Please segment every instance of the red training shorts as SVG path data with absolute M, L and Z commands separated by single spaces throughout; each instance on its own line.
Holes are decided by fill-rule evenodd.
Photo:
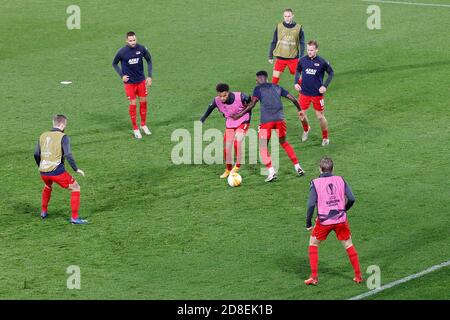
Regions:
M 67 172 L 63 173 L 55 176 L 51 176 L 41 175 L 41 178 L 47 186 L 51 188 L 53 182 L 57 183 L 59 185 L 63 188 L 68 189 L 69 185 L 75 183 L 75 179 Z
M 299 100 L 299 104 L 300 104 L 302 110 L 305 111 L 309 109 L 311 103 L 312 103 L 315 110 L 318 111 L 323 112 L 325 107 L 324 106 L 324 97 L 322 96 L 307 96 L 300 94 Z
M 258 135 L 259 139 L 264 139 L 268 140 L 272 137 L 271 136 L 272 129 L 275 129 L 277 133 L 279 138 L 282 138 L 286 136 L 287 132 L 286 126 L 286 122 L 283 120 L 281 121 L 275 121 L 262 124 L 259 125 L 258 130 Z
M 274 68 L 275 71 L 284 72 L 286 66 L 288 67 L 291 74 L 294 75 L 296 72 L 297 65 L 298 63 L 298 59 L 276 59 L 275 63 Z
M 146 97 L 147 95 L 147 89 L 146 82 L 144 79 L 142 82 L 136 83 L 124 83 L 125 91 L 126 95 L 129 100 L 135 100 L 136 96 L 141 97 Z
M 312 236 L 317 238 L 317 239 L 322 241 L 327 239 L 327 237 L 331 231 L 335 231 L 338 240 L 340 241 L 347 240 L 350 238 L 351 234 L 349 226 L 348 221 L 347 222 L 331 225 L 321 225 L 317 219 L 316 223 L 312 231 Z
M 243 123 L 236 128 L 226 128 L 224 136 L 224 141 L 233 141 L 235 138 L 236 134 L 240 132 L 241 133 L 246 134 L 248 131 L 250 123 Z

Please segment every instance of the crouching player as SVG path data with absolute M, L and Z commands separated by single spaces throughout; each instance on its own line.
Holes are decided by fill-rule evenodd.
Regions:
M 74 171 L 84 176 L 84 172 L 78 168 L 72 155 L 69 137 L 64 133 L 67 123 L 67 118 L 63 115 L 56 115 L 53 119 L 53 128 L 49 131 L 45 132 L 41 135 L 35 148 L 34 157 L 39 169 L 41 177 L 45 185 L 42 194 L 42 205 L 41 218 L 44 219 L 48 217 L 48 204 L 50 200 L 52 191 L 52 186 L 54 182 L 62 187 L 71 191 L 70 204 L 71 202 L 72 213 L 70 222 L 73 224 L 84 224 L 88 221 L 82 219 L 78 216 L 78 212 L 80 203 L 80 187 L 76 180 L 65 170 L 64 161 L 64 157 L 66 158 Z

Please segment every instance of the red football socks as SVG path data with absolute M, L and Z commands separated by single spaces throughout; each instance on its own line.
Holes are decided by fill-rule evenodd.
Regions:
M 311 277 L 316 278 L 318 277 L 318 247 L 316 246 L 311 246 L 310 244 L 309 249 L 309 256 L 311 272 Z
M 307 132 L 309 129 L 309 123 L 307 122 L 302 122 L 302 126 L 304 130 L 304 132 Z
M 272 77 L 272 84 L 278 84 L 280 79 L 279 77 Z
M 70 203 L 71 203 L 72 213 L 72 219 L 74 219 L 74 220 L 78 218 L 78 212 L 80 204 L 80 191 L 73 191 L 75 192 L 71 192 Z
M 323 129 L 322 134 L 323 139 L 328 139 L 328 130 L 324 130 Z
M 137 130 L 138 129 L 136 115 L 136 105 L 131 105 L 130 103 L 129 108 L 129 113 L 133 128 L 133 130 Z
M 45 187 L 44 188 L 42 192 L 42 212 L 47 212 L 48 208 L 48 204 L 50 200 L 52 191 L 52 189 Z
M 234 143 L 234 147 L 236 158 L 236 167 L 239 168 L 241 167 L 241 163 L 242 159 L 241 160 L 242 154 L 242 141 L 240 142 L 237 141 L 239 140 L 235 140 Z
M 281 145 L 294 165 L 297 164 L 298 164 L 298 160 L 296 156 L 295 152 L 291 145 L 290 145 L 287 141 L 282 144 Z
M 147 107 L 147 101 L 144 102 L 140 101 L 140 112 L 141 122 L 141 126 L 145 126 L 146 125 Z
M 261 147 L 260 148 L 260 153 L 261 159 L 264 165 L 268 168 L 272 167 L 271 157 L 270 156 L 268 152 L 268 148 L 266 146 L 265 148 Z
M 352 246 L 346 250 L 349 258 L 354 270 L 356 278 L 357 277 L 361 277 L 360 265 L 359 264 L 358 254 L 354 246 Z

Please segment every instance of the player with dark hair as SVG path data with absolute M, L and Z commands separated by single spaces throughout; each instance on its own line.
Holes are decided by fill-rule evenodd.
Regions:
M 281 97 L 289 99 L 296 107 L 299 113 L 301 110 L 297 100 L 285 89 L 275 84 L 268 83 L 268 75 L 266 71 L 257 71 L 256 78 L 257 85 L 254 89 L 251 101 L 246 108 L 237 115 L 233 116 L 234 119 L 238 119 L 251 110 L 259 100 L 261 104 L 261 108 L 260 112 L 261 116 L 258 132 L 261 159 L 268 169 L 269 173 L 265 181 L 270 182 L 277 179 L 277 175 L 272 165 L 271 159 L 268 150 L 268 143 L 271 137 L 271 132 L 274 128 L 278 135 L 280 145 L 281 145 L 294 165 L 295 170 L 299 176 L 304 175 L 304 171 L 299 164 L 294 150 L 287 140 L 286 137 L 287 132 Z
M 274 32 L 272 41 L 269 50 L 269 63 L 273 65 L 274 55 L 276 59 L 273 71 L 272 83 L 278 84 L 281 75 L 287 66 L 291 74 L 294 76 L 299 57 L 303 56 L 305 47 L 303 25 L 295 23 L 294 18 L 293 10 L 288 8 L 283 11 L 283 22 L 278 24 Z
M 133 128 L 134 137 L 138 139 L 143 138 L 137 125 L 136 102 L 136 96 L 139 97 L 140 105 L 141 128 L 146 135 L 151 135 L 151 132 L 146 124 L 147 110 L 147 87 L 151 86 L 152 82 L 152 59 L 149 50 L 144 46 L 138 44 L 135 33 L 131 31 L 126 34 L 126 45 L 118 51 L 112 63 L 112 65 L 123 81 L 127 97 L 129 101 L 129 113 Z M 143 58 L 147 61 L 148 76 L 146 79 L 143 67 Z M 117 65 L 121 61 L 121 68 Z
M 328 157 L 323 157 L 319 162 L 320 177 L 311 181 L 307 212 L 306 225 L 307 230 L 312 230 L 309 247 L 309 257 L 311 269 L 311 275 L 309 279 L 305 280 L 306 285 L 318 285 L 318 248 L 321 242 L 325 240 L 331 231 L 335 232 L 338 240 L 340 241 L 346 250 L 350 261 L 353 267 L 355 276 L 352 280 L 359 284 L 363 281 L 359 263 L 358 254 L 353 245 L 347 218 L 347 212 L 354 204 L 355 198 L 350 187 L 341 176 L 336 176 L 332 174 L 334 165 L 332 159 Z M 311 221 L 314 213 L 315 206 L 317 206 L 317 217 L 315 225 L 313 229 Z
M 299 100 L 302 111 L 300 118 L 304 131 L 302 137 L 303 142 L 307 140 L 311 127 L 310 127 L 306 113 L 312 103 L 315 110 L 316 116 L 320 123 L 322 134 L 322 146 L 325 146 L 329 144 L 328 122 L 324 114 L 325 109 L 323 96 L 325 93 L 334 76 L 334 72 L 329 62 L 317 55 L 318 51 L 318 43 L 314 40 L 310 40 L 307 45 L 307 56 L 301 58 L 298 64 L 294 84 L 295 89 L 300 92 L 299 95 Z M 323 80 L 325 72 L 329 74 L 324 84 Z
M 226 165 L 225 171 L 219 178 L 227 178 L 232 172 L 237 173 L 241 166 L 242 142 L 249 128 L 251 117 L 251 112 L 246 113 L 242 118 L 236 120 L 231 117 L 244 109 L 250 101 L 250 97 L 241 92 L 230 92 L 229 85 L 224 83 L 219 83 L 216 87 L 217 95 L 209 105 L 205 113 L 200 120 L 203 125 L 206 119 L 212 112 L 216 108 L 222 113 L 226 120 L 226 127 L 224 135 L 224 157 Z M 236 163 L 233 169 L 232 164 L 232 148 L 234 144 L 234 152 L 236 156 Z
M 48 204 L 50 200 L 52 191 L 52 186 L 54 182 L 58 184 L 62 187 L 71 191 L 71 196 L 70 201 L 72 210 L 71 221 L 72 224 L 84 224 L 88 221 L 82 219 L 78 216 L 78 212 L 80 203 L 80 187 L 76 180 L 65 170 L 64 162 L 64 158 L 66 158 L 74 171 L 84 176 L 84 172 L 78 168 L 72 155 L 69 137 L 64 133 L 67 123 L 67 118 L 63 115 L 56 115 L 53 119 L 53 128 L 49 131 L 45 132 L 41 135 L 35 148 L 34 157 L 39 169 L 41 177 L 45 184 L 42 194 L 42 205 L 41 218 L 45 220 L 48 216 Z

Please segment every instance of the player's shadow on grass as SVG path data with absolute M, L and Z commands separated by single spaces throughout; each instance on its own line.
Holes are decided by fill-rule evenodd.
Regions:
M 40 207 L 38 207 L 29 203 L 23 202 L 15 202 L 12 206 L 12 214 L 17 215 L 30 215 L 37 218 L 40 218 L 40 211 L 41 213 Z M 58 208 L 54 208 L 49 209 L 49 217 L 59 217 L 57 218 L 64 217 L 70 217 L 70 208 L 66 209 Z
M 305 250 L 304 255 L 299 257 L 295 255 L 287 255 L 283 257 L 280 261 L 280 268 L 285 272 L 292 273 L 298 276 L 303 280 L 307 279 L 310 275 L 311 271 L 310 266 L 307 250 Z M 351 266 L 346 270 L 340 271 L 339 268 L 334 265 L 329 265 L 325 259 L 321 259 L 319 263 L 319 273 L 323 273 L 330 277 L 342 278 L 343 279 L 348 280 L 349 276 L 349 272 L 351 272 Z

